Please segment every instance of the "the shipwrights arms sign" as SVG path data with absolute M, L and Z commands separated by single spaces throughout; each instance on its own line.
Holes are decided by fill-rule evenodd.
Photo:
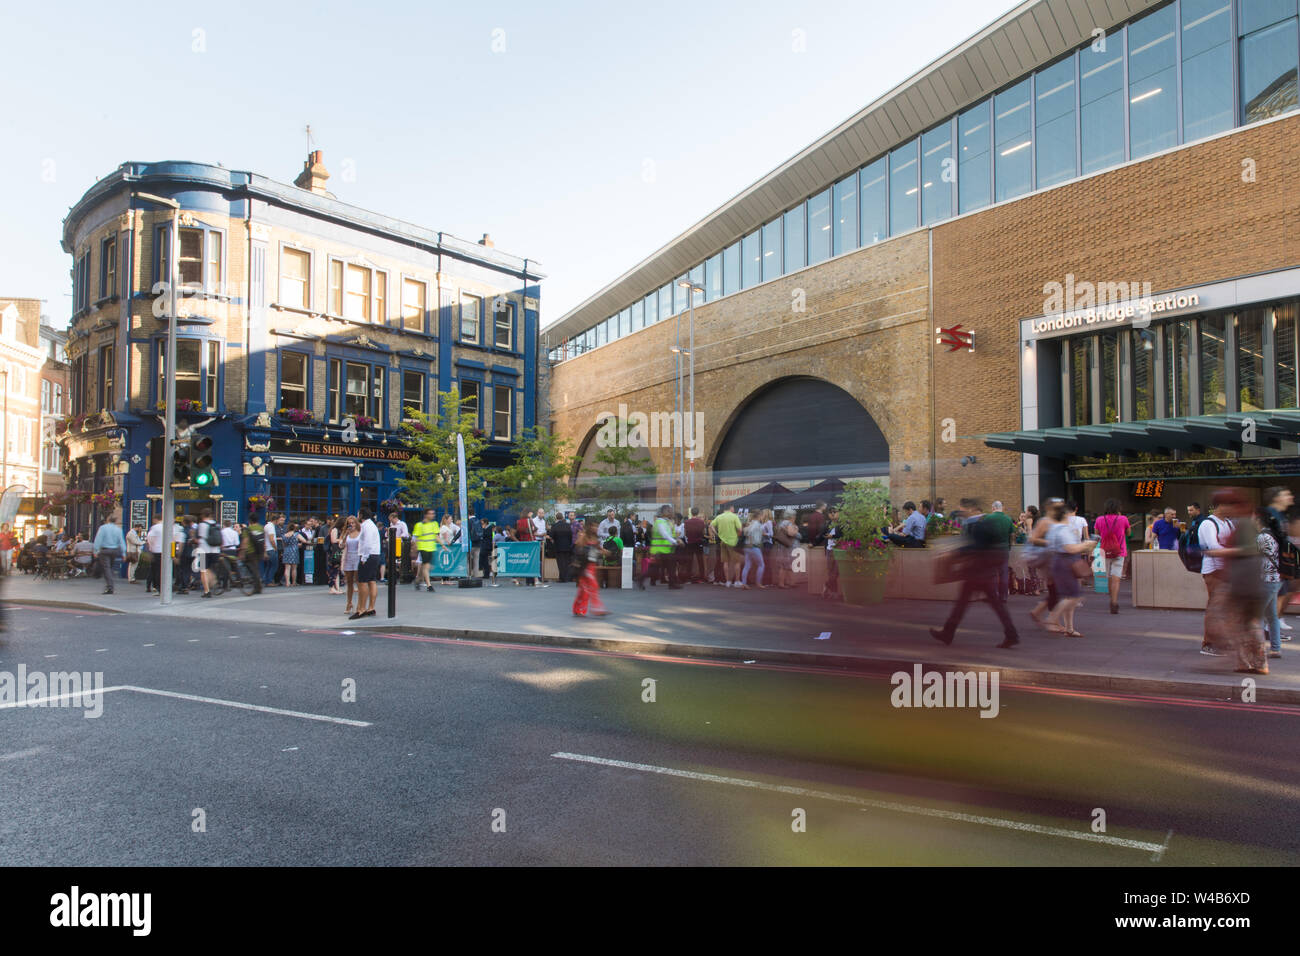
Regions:
M 405 462 L 415 455 L 410 449 L 398 444 L 371 444 L 330 442 L 305 439 L 276 439 L 271 441 L 270 452 L 275 453 L 340 458 L 382 462 Z

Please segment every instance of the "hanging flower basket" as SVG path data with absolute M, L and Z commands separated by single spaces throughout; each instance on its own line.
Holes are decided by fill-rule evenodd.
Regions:
M 200 412 L 204 411 L 204 406 L 200 401 L 191 399 L 181 399 L 177 401 L 177 410 L 180 412 Z M 156 403 L 156 410 L 160 412 L 165 411 L 166 407 L 165 401 L 160 401 Z
M 117 503 L 118 497 L 115 491 L 111 490 L 103 493 L 91 495 L 89 499 L 91 503 L 102 509 L 111 509 L 115 507 Z
M 279 417 L 293 424 L 307 424 L 313 422 L 314 418 L 310 410 L 281 408 L 277 413 Z
M 375 425 L 375 419 L 368 416 L 361 415 L 357 415 L 354 420 L 357 428 L 365 430 L 372 429 Z

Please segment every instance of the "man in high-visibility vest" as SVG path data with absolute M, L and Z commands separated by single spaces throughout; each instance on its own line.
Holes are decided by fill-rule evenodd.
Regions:
M 416 523 L 412 535 L 420 559 L 419 570 L 415 582 L 417 593 L 422 582 L 427 592 L 434 592 L 434 587 L 429 579 L 430 569 L 433 563 L 437 547 L 439 527 L 433 509 L 427 509 L 424 513 L 423 520 Z
M 676 536 L 672 516 L 671 506 L 666 505 L 661 507 L 653 524 L 650 544 L 651 566 L 648 576 L 658 577 L 666 572 L 670 589 L 679 589 L 683 586 L 677 581 L 677 563 L 675 559 Z M 644 575 L 639 585 L 645 589 Z

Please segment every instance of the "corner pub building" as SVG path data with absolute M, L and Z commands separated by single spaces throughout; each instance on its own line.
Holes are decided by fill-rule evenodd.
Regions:
M 672 410 L 676 405 L 678 361 L 693 336 L 696 410 L 704 415 L 703 455 L 687 478 L 697 504 L 719 503 L 773 479 L 796 491 L 826 477 L 881 476 L 895 504 L 925 498 L 1002 500 L 1011 512 L 1051 495 L 1070 495 L 1095 514 L 1113 496 L 1128 512 L 1204 499 L 1222 483 L 1254 489 L 1300 473 L 1296 311 L 1300 301 L 1300 115 L 1296 111 L 1300 37 L 1295 0 L 1029 0 L 882 96 L 564 316 L 542 334 L 552 359 L 552 410 L 557 430 L 592 458 L 596 417 L 608 409 Z M 650 448 L 660 499 L 677 501 L 672 449 Z
M 453 387 L 474 398 L 480 426 L 491 440 L 484 465 L 507 464 L 514 439 L 535 420 L 540 278 L 536 263 L 497 251 L 487 236 L 475 244 L 344 204 L 327 191 L 321 151 L 313 151 L 293 186 L 216 165 L 185 162 L 125 163 L 87 191 L 64 219 L 63 248 L 74 258 L 74 306 L 68 347 L 72 412 L 61 428 L 70 468 L 69 487 L 95 493 L 117 491 L 124 521 L 145 521 L 158 515 L 163 481 L 172 477 L 162 437 L 172 209 L 147 197 L 169 198 L 180 204 L 177 378 L 178 426 L 212 438 L 217 487 L 177 491 L 177 513 L 196 513 L 206 506 L 222 518 L 247 522 L 251 497 L 268 495 L 292 517 L 354 513 L 394 496 L 407 451 L 400 426 L 406 408 L 434 412 L 437 392 Z M 85 530 L 103 518 L 90 502 L 69 507 L 69 526 Z

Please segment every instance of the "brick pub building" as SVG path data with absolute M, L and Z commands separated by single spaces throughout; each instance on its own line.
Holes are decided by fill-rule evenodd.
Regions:
M 177 307 L 177 424 L 213 438 L 217 487 L 177 490 L 177 511 L 194 513 L 206 506 L 234 521 L 248 521 L 250 498 L 269 495 L 295 519 L 372 510 L 396 493 L 407 452 L 400 426 L 408 408 L 433 413 L 438 392 L 454 387 L 474 399 L 479 424 L 491 441 L 482 463 L 490 468 L 508 463 L 514 442 L 536 419 L 540 271 L 536 263 L 501 252 L 487 238 L 473 243 L 348 205 L 324 188 L 329 175 L 315 150 L 292 185 L 215 165 L 185 162 L 125 163 L 89 189 L 64 220 L 63 247 L 73 257 L 74 307 L 69 335 L 71 410 L 59 433 L 69 459 L 70 487 L 93 493 L 116 491 L 131 522 L 156 513 L 170 469 L 161 454 L 162 416 L 172 209 L 149 196 L 180 203 L 179 264 L 184 293 Z M 83 531 L 100 520 L 93 507 L 82 503 L 69 510 L 69 525 Z
M 1175 2 L 1035 0 L 1021 5 L 855 115 L 562 317 L 542 334 L 552 362 L 550 397 L 555 428 L 582 450 L 589 471 L 598 414 L 620 407 L 659 413 L 677 408 L 678 366 L 691 324 L 684 283 L 694 283 L 695 406 L 704 423 L 701 457 L 688 475 L 696 502 L 708 506 L 774 479 L 797 491 L 822 478 L 876 475 L 887 480 L 894 500 L 965 496 L 1004 500 L 1009 511 L 1066 492 L 1094 511 L 1111 495 L 1130 505 L 1184 504 L 1225 481 L 1254 488 L 1300 472 L 1296 312 L 1300 299 L 1300 131 L 1296 87 L 1300 45 L 1296 3 L 1265 0 L 1179 0 Z M 650 448 L 657 499 L 680 503 L 671 448 Z

